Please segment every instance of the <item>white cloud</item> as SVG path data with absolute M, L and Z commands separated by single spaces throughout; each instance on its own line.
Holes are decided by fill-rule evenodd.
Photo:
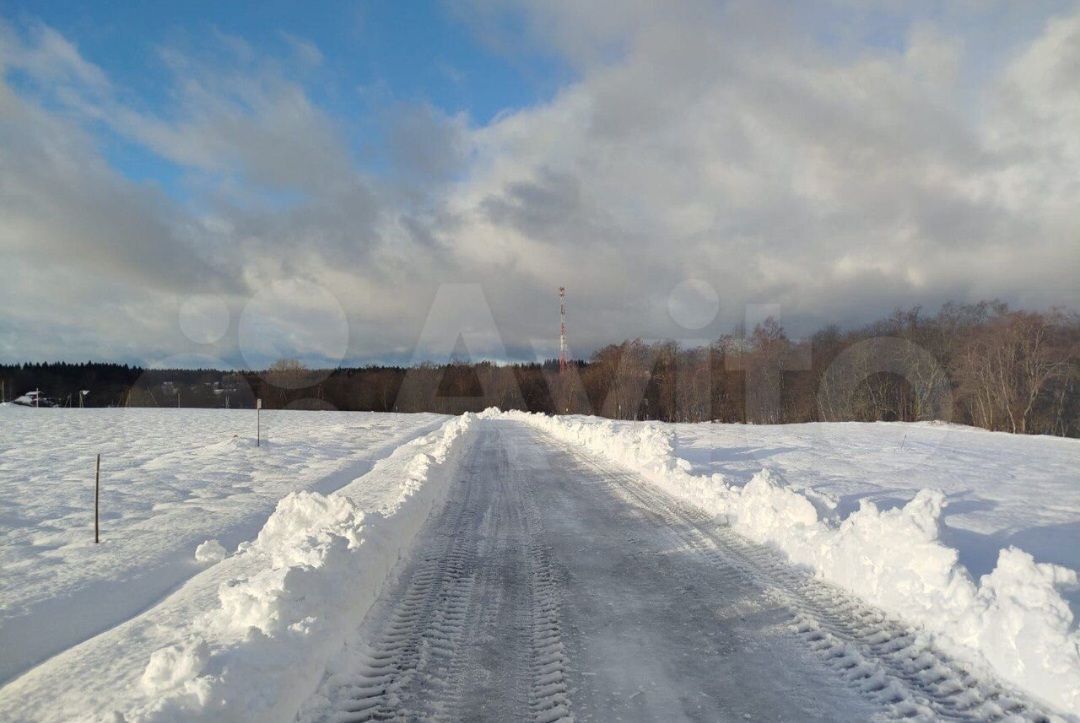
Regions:
M 178 326 L 178 299 L 191 292 L 225 299 L 235 318 L 254 289 L 316 286 L 340 303 L 349 324 L 350 358 L 410 357 L 440 283 L 481 282 L 507 347 L 524 355 L 528 340 L 555 335 L 557 286 L 568 286 L 572 344 L 578 351 L 626 337 L 680 334 L 669 313 L 669 294 L 688 278 L 707 282 L 719 292 L 719 320 L 700 333 L 720 333 L 742 318 L 745 303 L 776 303 L 797 332 L 823 321 L 859 322 L 887 312 L 895 305 L 998 297 L 1026 305 L 1078 304 L 1080 176 L 1080 12 L 1051 19 L 1037 32 L 1021 31 L 990 48 L 977 28 L 1001 22 L 997 6 L 934 22 L 934 14 L 883 6 L 880 12 L 913 15 L 892 26 L 896 36 L 875 42 L 868 11 L 823 4 L 818 18 L 803 8 L 767 3 L 652 3 L 641 0 L 612 13 L 593 3 L 481 4 L 472 20 L 494 48 L 528 47 L 563 56 L 577 76 L 545 103 L 502 113 L 483 127 L 426 103 L 392 103 L 383 116 L 390 168 L 377 175 L 363 171 L 353 153 L 352 124 L 320 107 L 299 68 L 329 63 L 311 42 L 286 35 L 293 64 L 266 57 L 238 39 L 220 38 L 232 50 L 210 62 L 173 49 L 162 51 L 171 73 L 173 104 L 155 112 L 131 105 L 102 71 L 81 57 L 75 45 L 48 28 L 1 33 L 3 64 L 40 80 L 32 89 L 1 84 L 0 245 L 17 281 L 1 286 L 0 356 L 19 358 L 66 353 L 109 357 L 209 353 L 239 361 L 235 328 L 211 349 L 193 348 Z M 187 173 L 194 199 L 181 204 L 122 178 L 106 164 L 88 128 L 102 121 L 122 137 L 170 160 Z M 297 313 L 275 312 L 275 353 L 306 339 L 341 338 L 340 318 L 313 313 L 298 298 Z M 499 18 L 508 11 L 524 19 L 526 38 L 513 37 Z
M 1080 88 L 1067 30 L 1077 19 L 1053 20 L 1005 76 L 983 89 L 960 88 L 963 43 L 924 23 L 913 24 L 901 50 L 865 48 L 853 56 L 810 42 L 781 18 L 739 3 L 711 22 L 700 12 L 643 12 L 634 23 L 546 4 L 534 26 L 549 28 L 552 44 L 578 46 L 565 28 L 587 29 L 610 20 L 600 34 L 626 51 L 616 62 L 587 61 L 581 80 L 542 107 L 525 109 L 478 131 L 485 162 L 459 190 L 454 205 L 471 223 L 458 234 L 479 261 L 493 245 L 495 258 L 527 257 L 531 280 L 546 291 L 564 280 L 585 299 L 578 332 L 590 340 L 669 332 L 652 312 L 612 331 L 605 315 L 636 299 L 654 313 L 674 281 L 701 272 L 720 289 L 729 320 L 738 320 L 746 301 L 778 302 L 790 318 L 859 320 L 902 304 L 996 296 L 1033 305 L 1076 304 L 1075 280 L 1080 244 L 1075 222 L 1062 229 L 1062 217 L 1036 198 L 1048 186 L 1075 208 L 1080 195 L 1061 159 L 1044 159 L 1036 147 L 1010 154 L 985 141 L 988 131 L 1003 120 L 994 106 L 999 83 L 1033 63 L 1043 83 L 1053 83 L 1053 107 L 1023 99 L 1018 137 L 1038 138 L 1048 131 L 1063 144 L 1076 102 L 1060 87 Z M 1029 196 L 1012 206 L 988 188 L 1006 188 Z M 1040 85 L 1019 81 L 1025 92 L 1040 92 Z M 973 94 L 980 100 L 978 110 L 964 104 Z M 545 265 L 545 253 L 560 261 Z M 1027 112 L 1044 106 L 1041 117 Z
M 314 43 L 310 41 L 287 32 L 283 32 L 282 36 L 291 47 L 293 52 L 299 61 L 304 64 L 311 67 L 322 65 L 325 59 L 322 53 Z

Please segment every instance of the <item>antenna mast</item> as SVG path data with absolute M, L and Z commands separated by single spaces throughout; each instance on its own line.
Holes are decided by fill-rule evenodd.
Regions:
M 565 322 L 565 287 L 559 287 L 560 307 L 560 339 L 559 362 L 560 373 L 565 371 L 567 367 L 566 325 Z

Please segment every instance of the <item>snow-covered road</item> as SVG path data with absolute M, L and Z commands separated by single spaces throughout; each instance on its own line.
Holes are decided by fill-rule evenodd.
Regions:
M 18 670 L 48 644 L 58 652 L 0 686 L 0 721 L 296 721 L 390 719 L 633 720 L 715 719 L 826 720 L 1080 720 L 1080 634 L 1065 595 L 1076 590 L 1076 570 L 1039 562 L 1020 549 L 1002 549 L 993 571 L 974 579 L 944 538 L 943 510 L 954 498 L 970 524 L 1080 524 L 1075 441 L 1016 438 L 960 430 L 947 448 L 939 441 L 908 479 L 881 470 L 882 461 L 897 467 L 948 429 L 916 424 L 902 429 L 908 444 L 891 443 L 895 425 L 792 425 L 792 429 L 729 429 L 724 425 L 683 426 L 490 412 L 452 417 L 294 413 L 281 419 L 267 447 L 229 431 L 241 419 L 230 414 L 39 415 L 12 412 L 0 450 L 0 562 L 8 561 L 0 590 L 0 612 L 22 610 L 27 620 L 0 644 L 0 669 Z M 109 544 L 85 545 L 84 515 L 63 505 L 71 485 L 63 464 L 117 429 L 128 429 L 129 444 L 111 451 Z M 130 596 L 130 604 L 91 606 L 111 626 L 101 631 L 56 625 L 34 600 L 84 600 L 91 582 Z M 725 436 L 759 433 L 788 450 L 753 474 L 734 466 L 743 451 Z M 137 576 L 175 558 L 176 590 L 149 597 Z M 1008 460 L 1030 479 L 1028 518 L 1012 513 L 1022 485 L 1001 478 Z M 850 492 L 859 477 L 875 499 L 843 514 L 832 498 Z M 191 560 L 196 544 L 209 537 L 226 541 L 224 559 Z M 65 544 L 46 548 L 37 535 L 45 527 L 63 527 Z M 969 485 L 1004 508 L 963 506 Z M 958 455 L 986 460 L 984 475 L 957 464 Z M 827 446 L 793 443 L 809 433 Z M 205 448 L 204 437 L 227 437 Z
M 930 648 L 921 635 L 850 596 L 788 565 L 777 553 L 743 539 L 707 515 L 672 498 L 632 472 L 608 464 L 519 420 L 482 418 L 460 442 L 465 448 L 452 464 L 447 502 L 428 522 L 394 583 L 387 586 L 301 713 L 301 719 L 348 721 L 379 719 L 621 720 L 858 720 L 914 717 L 967 720 L 1042 719 L 1043 711 L 1017 693 Z

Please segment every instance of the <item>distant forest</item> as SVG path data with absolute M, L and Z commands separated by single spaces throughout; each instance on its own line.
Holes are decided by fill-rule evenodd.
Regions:
M 967 305 L 948 304 L 932 316 L 917 308 L 898 311 L 885 319 L 852 331 L 830 326 L 803 340 L 792 340 L 772 318 L 747 333 L 723 336 L 706 347 L 685 348 L 673 342 L 630 341 L 606 347 L 560 371 L 558 363 L 497 365 L 489 362 L 325 369 L 308 369 L 295 360 L 283 359 L 264 371 L 148 369 L 107 363 L 34 363 L 0 366 L 0 386 L 7 400 L 36 389 L 62 405 L 79 406 L 79 390 L 87 390 L 85 406 L 183 407 L 253 407 L 259 397 L 267 408 L 457 413 L 495 407 L 543 412 L 593 414 L 619 419 L 777 423 L 821 421 L 941 420 L 1018 433 L 1080 437 L 1080 314 L 1061 311 L 1040 313 L 1011 310 L 998 301 Z

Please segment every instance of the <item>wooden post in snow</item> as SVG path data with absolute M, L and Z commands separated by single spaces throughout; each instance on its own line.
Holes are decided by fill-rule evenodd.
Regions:
M 101 454 L 97 454 L 95 481 L 94 510 L 94 528 L 95 544 L 99 544 L 99 508 L 100 486 L 100 470 Z
M 261 446 L 261 426 L 260 413 L 262 406 L 262 402 L 261 398 L 256 400 L 257 422 L 257 447 Z

